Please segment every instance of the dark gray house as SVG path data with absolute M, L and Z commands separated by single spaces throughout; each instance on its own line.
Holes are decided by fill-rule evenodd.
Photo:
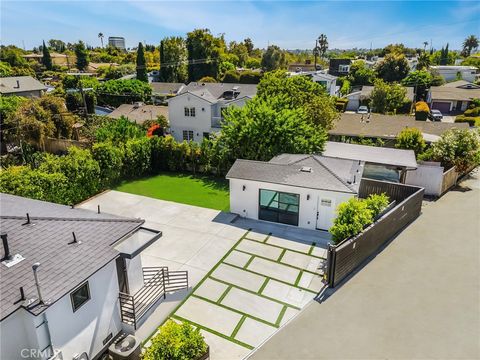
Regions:
M 328 72 L 330 75 L 337 76 L 343 76 L 348 75 L 352 61 L 351 59 L 330 59 L 329 64 L 329 68 Z

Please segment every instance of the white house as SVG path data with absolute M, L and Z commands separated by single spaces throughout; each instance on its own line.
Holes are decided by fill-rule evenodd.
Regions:
M 128 219 L 0 193 L 3 254 L 0 264 L 1 290 L 0 307 L 1 354 L 3 359 L 93 359 L 105 352 L 109 345 L 123 332 L 134 332 L 138 324 L 146 319 L 153 308 L 164 296 L 169 288 L 166 280 L 170 273 L 166 268 L 142 268 L 140 253 L 162 236 L 161 232 L 142 227 L 143 219 Z M 149 296 L 142 296 L 147 290 Z
M 211 133 L 220 131 L 222 118 L 222 113 L 223 109 L 229 106 L 237 106 L 241 107 L 256 94 L 257 85 L 250 84 L 210 83 L 202 83 L 192 82 L 180 90 L 178 95 L 168 100 L 170 129 L 173 136 L 177 141 L 192 141 L 201 142 L 203 138 L 208 137 Z
M 328 94 L 332 96 L 336 96 L 338 92 L 336 83 L 337 77 L 329 74 L 325 71 L 304 71 L 302 72 L 291 72 L 290 75 L 295 76 L 301 75 L 309 77 L 315 82 L 323 86 L 326 90 Z
M 243 217 L 287 224 L 310 229 L 328 230 L 333 223 L 336 207 L 341 203 L 357 195 L 363 171 L 364 163 L 360 161 L 331 158 L 315 155 L 303 155 L 281 154 L 268 162 L 244 160 L 237 160 L 227 174 L 230 184 L 230 211 Z
M 460 80 L 464 80 L 470 82 L 474 82 L 477 77 L 477 68 L 472 66 L 447 65 L 442 65 L 438 66 L 430 66 L 430 70 L 438 74 L 444 78 L 447 82 L 456 80 L 460 78 Z
M 464 112 L 469 106 L 473 99 L 477 99 L 480 98 L 480 85 L 475 84 L 462 80 L 458 80 L 439 86 L 431 87 L 427 95 L 427 101 L 430 105 L 432 109 L 436 109 L 445 114 L 452 112 Z

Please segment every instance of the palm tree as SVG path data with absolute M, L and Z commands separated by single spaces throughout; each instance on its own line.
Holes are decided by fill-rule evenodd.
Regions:
M 104 37 L 103 33 L 100 32 L 98 35 L 98 38 L 100 38 L 102 47 L 102 49 L 104 45 L 103 44 L 103 39 Z
M 424 52 L 423 53 L 419 55 L 418 59 L 417 70 L 428 69 L 428 68 L 430 65 L 430 57 L 428 53 Z
M 326 52 L 328 48 L 328 44 L 327 37 L 325 34 L 321 34 L 318 39 L 318 45 L 320 53 L 321 56 L 324 57 Z
M 472 50 L 478 48 L 479 46 L 479 39 L 474 35 L 470 35 L 464 40 L 463 45 L 463 52 L 462 50 L 463 55 L 467 57 L 471 55 Z
M 427 45 L 428 47 L 428 41 L 424 41 L 423 43 L 424 47 L 424 53 L 426 50 Z

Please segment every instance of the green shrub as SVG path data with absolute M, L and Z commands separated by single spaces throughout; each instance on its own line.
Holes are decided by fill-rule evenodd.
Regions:
M 244 84 L 258 84 L 262 78 L 262 74 L 260 72 L 250 71 L 244 71 L 240 73 L 239 82 L 239 83 Z
M 332 241 L 336 244 L 361 232 L 365 226 L 372 223 L 373 219 L 373 211 L 368 207 L 366 202 L 356 198 L 352 198 L 345 202 L 341 203 L 337 208 L 337 216 L 334 221 L 333 226 L 328 230 L 332 235 Z
M 151 151 L 150 140 L 146 137 L 141 138 L 135 138 L 127 140 L 124 147 L 124 174 L 128 177 L 132 177 L 130 178 L 146 175 L 151 169 Z
M 455 123 L 468 123 L 471 127 L 475 126 L 480 127 L 480 116 L 470 117 L 469 117 L 462 115 L 458 115 L 455 120 Z
M 419 129 L 415 128 L 405 128 L 397 135 L 395 147 L 401 149 L 413 150 L 416 155 L 422 153 L 426 146 L 422 133 Z
M 96 140 L 99 142 L 109 141 L 115 144 L 124 143 L 130 139 L 143 137 L 146 135 L 146 131 L 143 130 L 140 125 L 132 122 L 122 115 L 120 118 L 115 120 L 113 119 L 110 121 L 105 123 L 97 129 L 96 134 Z
M 110 142 L 101 142 L 95 143 L 92 147 L 92 153 L 93 157 L 98 163 L 100 168 L 101 186 L 102 188 L 106 188 L 110 185 L 115 184 L 120 178 L 122 173 L 123 159 L 123 153 L 120 148 L 116 147 Z
M 160 328 L 160 332 L 151 339 L 152 345 L 148 347 L 143 355 L 143 360 L 193 360 L 205 354 L 207 350 L 207 345 L 199 329 L 195 329 L 188 323 L 178 324 L 170 319 Z
M 240 74 L 235 70 L 229 70 L 227 71 L 226 71 L 222 79 L 222 82 L 227 83 L 239 83 L 240 78 Z
M 131 103 L 139 101 L 147 102 L 151 100 L 152 89 L 149 84 L 135 79 L 117 79 L 115 80 L 109 80 L 98 85 L 95 90 L 96 92 L 98 103 L 101 105 L 108 105 L 117 107 L 125 103 Z
M 472 107 L 474 108 L 467 109 L 464 113 L 465 116 L 468 117 L 476 117 L 480 115 L 480 107 Z
M 367 203 L 367 208 L 371 210 L 373 218 L 374 218 L 380 214 L 389 204 L 389 197 L 384 193 L 380 194 L 372 194 L 367 197 L 367 199 L 363 200 Z
M 205 76 L 198 80 L 199 83 L 217 83 L 217 80 L 214 78 L 210 76 Z

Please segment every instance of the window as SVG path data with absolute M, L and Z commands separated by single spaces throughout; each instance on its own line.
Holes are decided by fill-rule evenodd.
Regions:
M 184 114 L 186 117 L 190 116 L 189 108 L 187 107 L 185 107 L 184 110 Z
M 88 281 L 87 281 L 78 288 L 71 293 L 70 295 L 72 304 L 73 312 L 77 311 L 79 308 L 89 300 L 90 300 L 90 294 Z
M 195 117 L 196 116 L 195 113 L 195 108 L 193 107 L 191 108 L 190 109 L 190 115 L 191 117 Z
M 203 132 L 203 138 L 208 139 L 210 138 L 210 133 L 206 132 Z
M 349 71 L 350 66 L 348 65 L 339 65 L 338 71 L 341 72 L 346 73 L 350 72 Z
M 259 198 L 259 219 L 298 226 L 299 208 L 299 194 L 286 193 L 263 189 L 260 189 Z
M 194 140 L 193 131 L 188 130 L 184 130 L 183 133 L 183 140 L 188 141 L 192 141 Z

